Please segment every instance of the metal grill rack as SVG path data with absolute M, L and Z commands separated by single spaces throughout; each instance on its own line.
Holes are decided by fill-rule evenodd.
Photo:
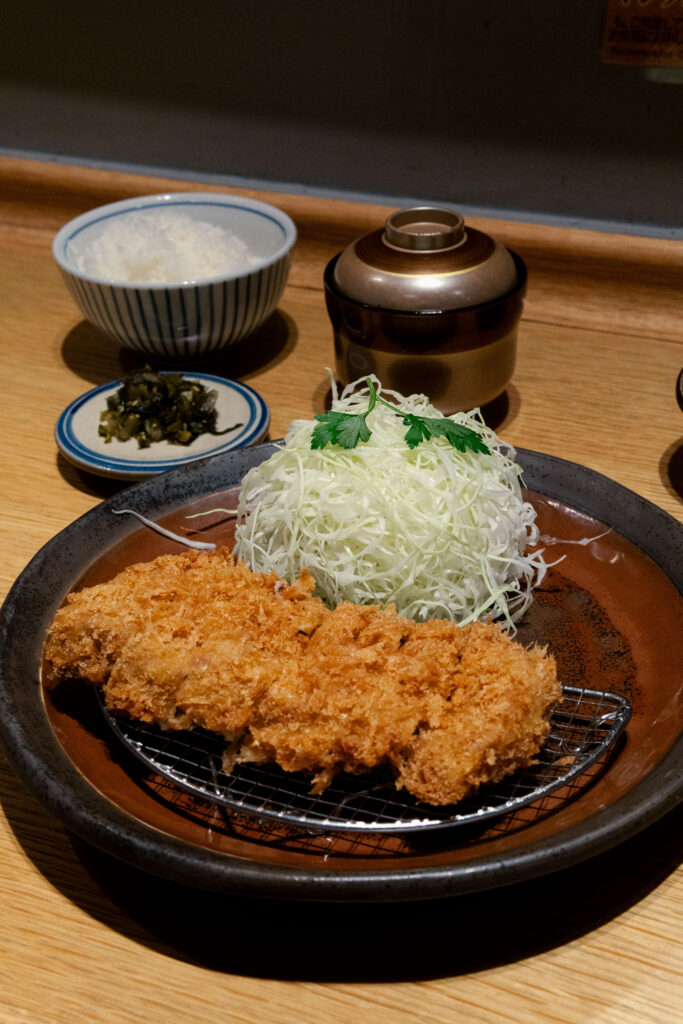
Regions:
M 401 833 L 479 823 L 508 814 L 571 783 L 607 754 L 630 721 L 632 710 L 629 700 L 616 694 L 575 687 L 563 687 L 563 698 L 553 708 L 550 733 L 533 765 L 477 792 L 475 796 L 450 807 L 433 807 L 421 804 L 404 791 L 397 791 L 388 776 L 339 774 L 322 794 L 310 794 L 310 780 L 297 773 L 287 773 L 272 765 L 237 765 L 229 775 L 222 771 L 223 739 L 203 730 L 167 731 L 112 716 L 99 697 L 105 716 L 117 736 L 148 768 L 193 795 L 236 812 L 316 831 Z

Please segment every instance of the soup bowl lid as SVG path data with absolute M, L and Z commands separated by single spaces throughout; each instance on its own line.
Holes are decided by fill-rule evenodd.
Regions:
M 384 226 L 354 241 L 339 255 L 334 272 L 334 284 L 343 296 L 371 306 L 404 311 L 449 310 L 472 306 L 498 298 L 514 288 L 518 281 L 518 272 L 514 259 L 504 245 L 484 232 L 466 225 L 463 217 L 455 211 L 425 206 L 396 211 L 388 216 Z

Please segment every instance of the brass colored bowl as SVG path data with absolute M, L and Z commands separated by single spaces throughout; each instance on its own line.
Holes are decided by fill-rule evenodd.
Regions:
M 373 372 L 385 386 L 406 394 L 418 392 L 427 394 L 434 405 L 446 415 L 484 405 L 503 393 L 515 368 L 518 322 L 521 316 L 527 276 L 525 263 L 518 255 L 482 233 L 468 228 L 459 244 L 436 247 L 435 229 L 426 243 L 433 248 L 420 248 L 423 238 L 409 251 L 392 243 L 398 234 L 385 231 L 366 236 L 332 259 L 323 273 L 327 308 L 333 326 L 337 379 L 344 385 Z M 433 229 L 436 223 L 421 210 L 396 213 L 391 218 L 424 215 L 419 223 Z M 447 242 L 452 238 L 447 225 L 441 234 Z M 459 217 L 446 211 L 428 211 L 432 214 Z

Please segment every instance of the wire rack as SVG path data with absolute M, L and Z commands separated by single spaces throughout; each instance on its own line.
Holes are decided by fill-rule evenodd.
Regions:
M 148 768 L 193 795 L 236 812 L 316 831 L 378 832 L 399 833 L 477 823 L 508 814 L 563 787 L 584 773 L 612 748 L 632 717 L 631 703 L 622 695 L 582 688 L 564 687 L 562 699 L 555 705 L 551 718 L 551 732 L 532 765 L 493 785 L 482 787 L 476 795 L 452 806 L 436 808 L 420 803 L 404 791 L 397 791 L 388 774 L 350 775 L 340 773 L 322 794 L 310 793 L 310 780 L 297 773 L 287 773 L 273 765 L 239 764 L 228 774 L 222 770 L 223 739 L 200 729 L 188 731 L 167 731 L 112 716 L 100 696 L 101 707 L 114 733 Z

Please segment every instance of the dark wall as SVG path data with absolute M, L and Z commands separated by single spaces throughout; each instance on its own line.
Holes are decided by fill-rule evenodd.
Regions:
M 604 3 L 594 0 L 398 0 L 214 0 L 106 3 L 29 0 L 6 8 L 0 40 L 0 147 L 5 151 L 143 167 L 377 196 L 449 201 L 467 207 L 545 218 L 595 219 L 670 231 L 683 224 L 681 178 L 683 85 L 651 81 L 643 70 L 601 64 L 600 51 Z

